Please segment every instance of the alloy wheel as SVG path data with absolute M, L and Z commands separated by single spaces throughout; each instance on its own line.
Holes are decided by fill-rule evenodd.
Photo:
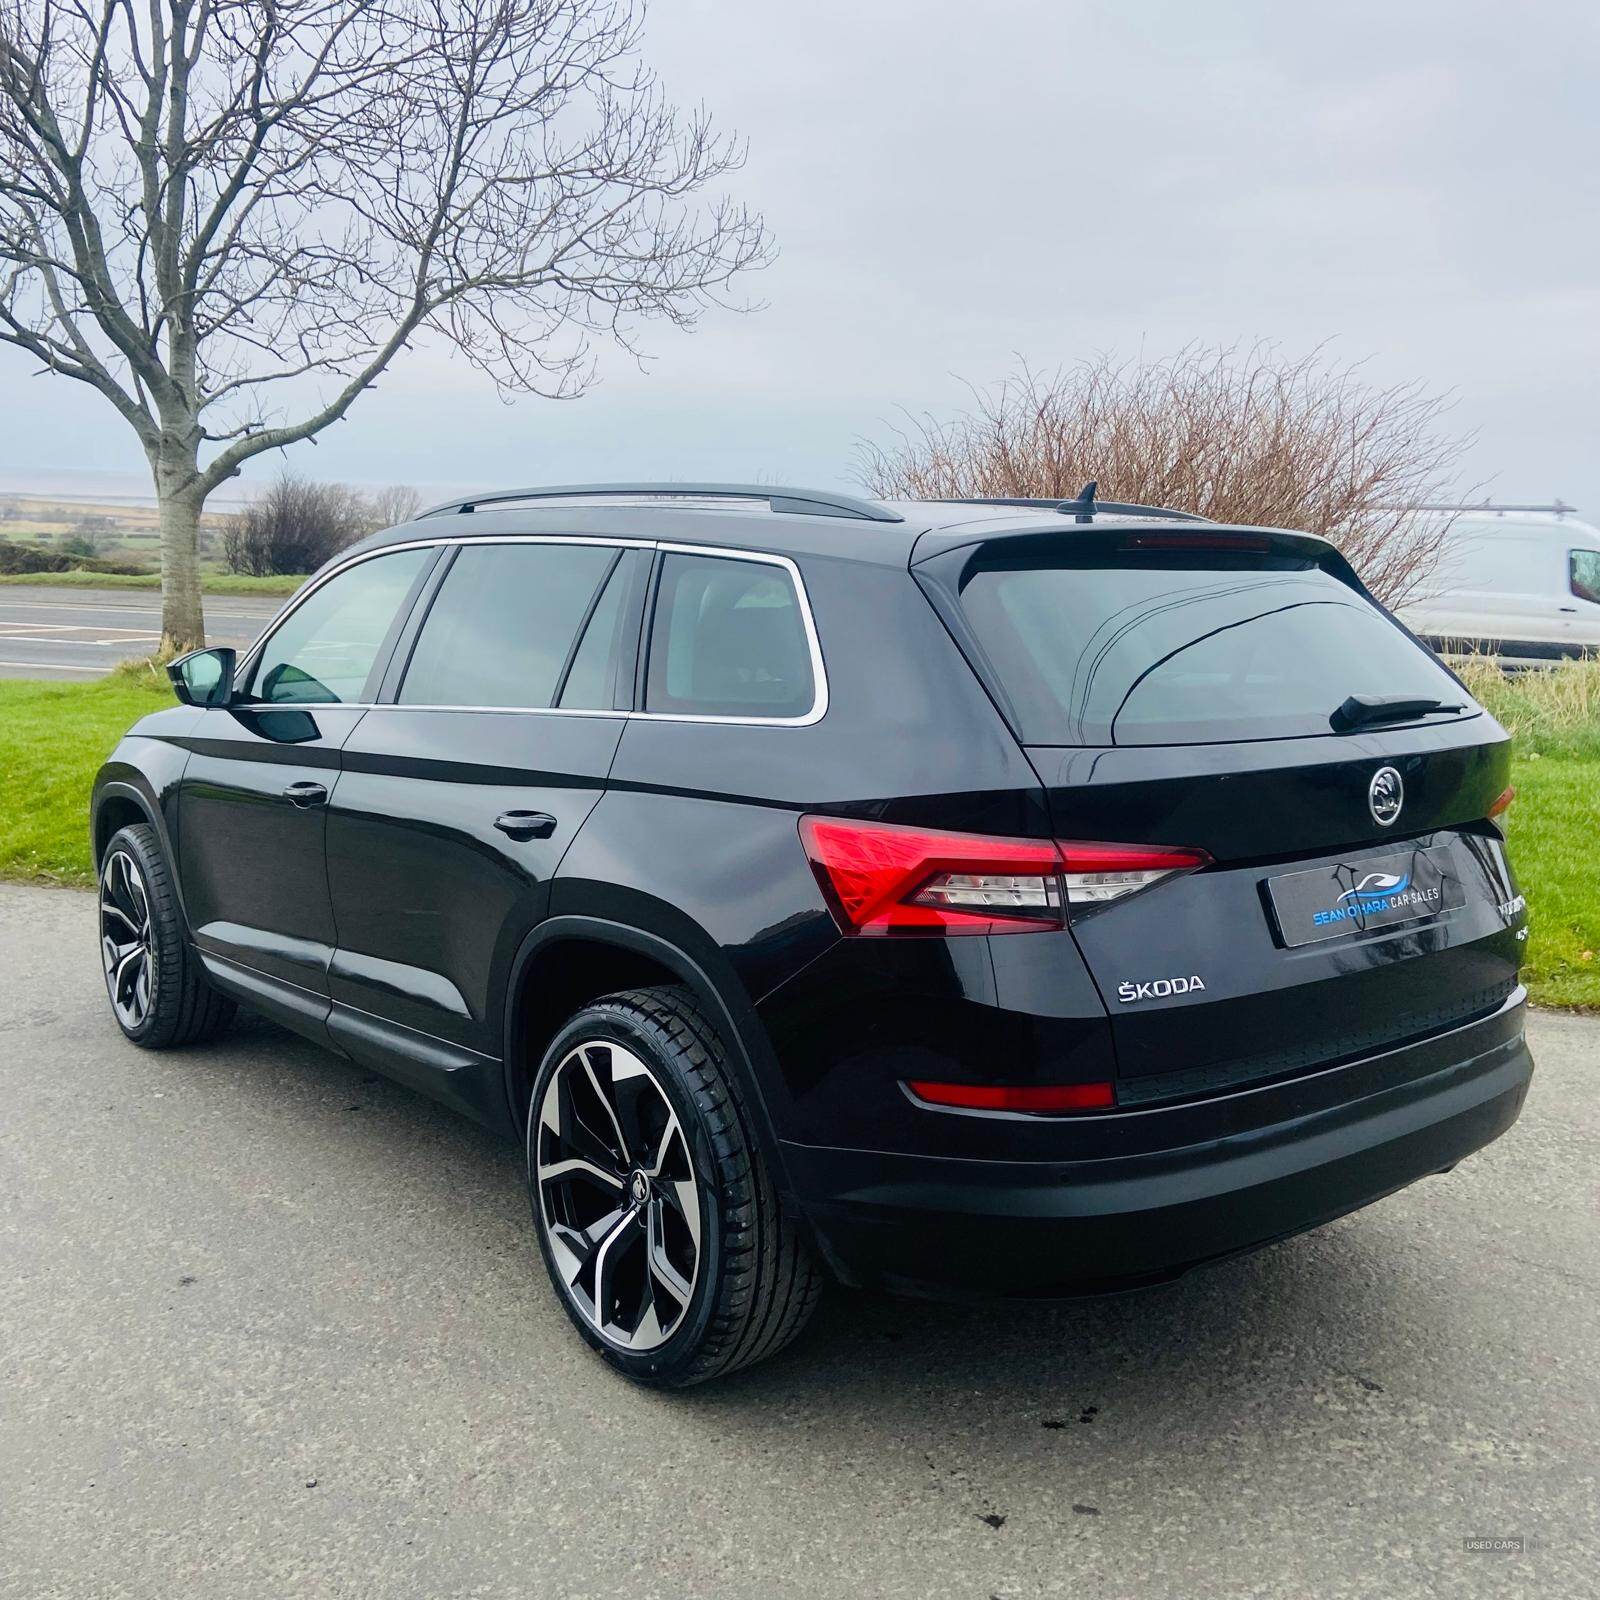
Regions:
M 580 1315 L 606 1342 L 635 1354 L 660 1347 L 673 1335 L 687 1312 L 698 1277 L 701 1251 L 700 1195 L 691 1150 L 680 1121 L 655 1074 L 643 1059 L 613 1040 L 597 1039 L 579 1043 L 563 1058 L 550 1077 L 539 1107 L 534 1153 L 534 1178 L 542 1222 L 556 1269 Z
M 107 987 L 113 1009 L 122 1027 L 136 1032 L 149 1017 L 155 974 L 155 961 L 149 897 L 140 869 L 129 852 L 119 849 L 110 853 L 101 871 L 99 901 L 102 959 Z

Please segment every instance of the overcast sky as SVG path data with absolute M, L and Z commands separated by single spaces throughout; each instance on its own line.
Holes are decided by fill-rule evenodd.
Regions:
M 1046 368 L 1097 351 L 1166 354 L 1188 341 L 1276 340 L 1294 354 L 1327 340 L 1382 382 L 1415 378 L 1455 395 L 1454 425 L 1480 435 L 1467 469 L 1504 499 L 1564 497 L 1600 517 L 1600 9 L 1590 0 L 1288 5 L 1279 0 L 1030 0 L 655 0 L 646 55 L 679 101 L 701 100 L 750 143 L 737 191 L 764 211 L 782 254 L 750 287 L 767 305 L 749 317 L 712 313 L 694 334 L 647 330 L 648 371 L 607 351 L 600 385 L 579 402 L 499 401 L 490 384 L 441 347 L 411 354 L 318 447 L 297 446 L 292 463 L 316 477 L 454 487 L 639 477 L 761 479 L 826 486 L 851 484 L 856 440 L 886 437 L 900 408 L 948 415 L 971 383 L 1000 379 L 1019 356 Z M 0 352 L 0 482 L 71 470 L 134 475 L 144 465 L 130 433 L 101 401 Z

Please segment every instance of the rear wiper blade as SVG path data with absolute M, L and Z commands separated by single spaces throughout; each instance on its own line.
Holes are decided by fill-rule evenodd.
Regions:
M 1450 704 L 1433 697 L 1366 695 L 1351 695 L 1329 717 L 1330 724 L 1335 732 L 1344 732 L 1383 722 L 1396 721 L 1433 713 L 1460 713 L 1466 709 L 1465 704 Z

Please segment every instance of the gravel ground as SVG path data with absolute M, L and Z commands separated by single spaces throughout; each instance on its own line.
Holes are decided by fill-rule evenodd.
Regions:
M 1530 1028 L 1540 1069 L 1520 1124 L 1459 1169 L 1313 1234 L 1141 1296 L 1058 1307 L 950 1307 L 834 1292 L 802 1343 L 769 1365 L 709 1389 L 663 1398 L 613 1378 L 571 1334 L 539 1271 L 515 1151 L 401 1089 L 256 1022 L 207 1049 L 151 1056 L 124 1044 L 103 1005 L 87 895 L 0 885 L 0 1594 L 7 1596 L 384 1596 L 875 1597 L 1174 1596 L 1594 1595 L 1598 1560 L 1600 1021 L 1538 1014 Z M 1470 1536 L 1524 1538 L 1526 1553 L 1469 1553 Z

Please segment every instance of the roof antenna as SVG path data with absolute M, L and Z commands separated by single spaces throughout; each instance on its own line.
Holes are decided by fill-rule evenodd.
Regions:
M 1089 480 L 1080 490 L 1075 499 L 1061 501 L 1057 508 L 1063 514 L 1070 512 L 1076 513 L 1076 521 L 1080 523 L 1091 523 L 1095 514 L 1095 502 L 1098 489 L 1098 480 Z

